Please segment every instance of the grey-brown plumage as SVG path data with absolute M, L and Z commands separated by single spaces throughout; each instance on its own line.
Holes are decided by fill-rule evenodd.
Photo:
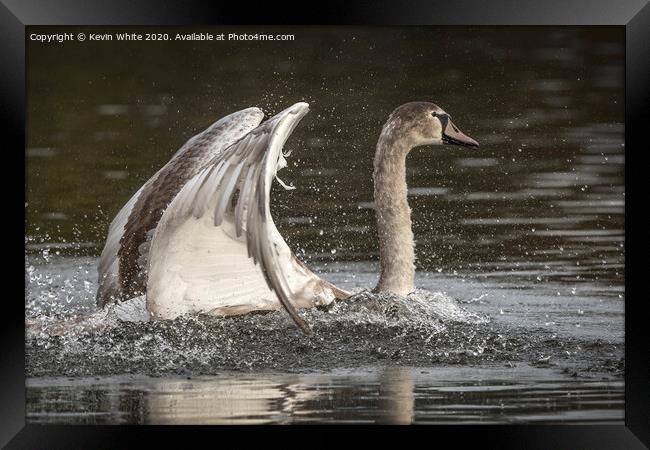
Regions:
M 411 213 L 407 198 L 406 165 L 406 156 L 415 147 L 425 145 L 437 145 L 449 143 L 471 146 L 478 146 L 477 142 L 461 133 L 451 121 L 450 116 L 436 104 L 425 102 L 409 102 L 395 109 L 391 114 L 382 129 L 375 153 L 373 178 L 380 256 L 380 277 L 374 292 L 389 292 L 404 296 L 414 291 L 415 265 L 414 239 L 412 230 Z

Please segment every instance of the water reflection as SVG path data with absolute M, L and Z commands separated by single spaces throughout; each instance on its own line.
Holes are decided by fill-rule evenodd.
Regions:
M 459 374 L 457 369 L 441 368 L 435 370 L 391 366 L 383 368 L 325 373 L 295 374 L 267 373 L 226 373 L 218 376 L 177 379 L 157 379 L 138 377 L 79 379 L 73 384 L 65 379 L 32 379 L 28 381 L 28 423 L 83 423 L 88 424 L 125 423 L 158 424 L 254 424 L 323 422 L 400 424 L 423 423 L 516 423 L 541 422 L 622 423 L 623 386 L 621 382 L 584 380 L 572 382 L 553 378 L 530 380 L 524 372 L 515 382 L 489 381 L 502 376 L 499 369 L 484 370 L 466 369 L 462 381 L 450 379 L 450 373 Z
M 379 395 L 380 399 L 378 407 L 379 411 L 383 412 L 382 416 L 377 420 L 378 423 L 389 424 L 408 424 L 412 423 L 414 416 L 414 390 L 415 384 L 413 376 L 412 369 L 404 367 L 388 367 L 383 370 L 379 382 Z
M 295 395 L 295 385 L 289 376 L 283 385 L 268 381 L 227 379 L 215 382 L 195 383 L 191 381 L 158 381 L 151 385 L 151 393 L 146 398 L 144 404 L 147 414 L 143 422 L 151 424 L 208 424 L 212 423 L 233 424 L 247 423 L 252 424 L 260 424 L 272 422 L 280 416 L 292 413 Z

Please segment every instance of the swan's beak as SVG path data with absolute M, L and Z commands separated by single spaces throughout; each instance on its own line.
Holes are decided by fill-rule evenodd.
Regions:
M 444 127 L 443 134 L 443 143 L 446 144 L 466 146 L 475 147 L 479 147 L 479 143 L 475 140 L 466 135 L 462 132 L 455 126 L 451 120 L 448 120 Z

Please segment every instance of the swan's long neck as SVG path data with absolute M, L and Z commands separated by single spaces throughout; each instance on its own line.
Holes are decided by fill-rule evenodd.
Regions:
M 378 142 L 374 162 L 374 195 L 377 219 L 380 255 L 380 265 L 381 271 L 379 281 L 375 291 L 380 292 L 390 292 L 405 296 L 414 290 L 415 262 L 413 233 L 411 227 L 411 212 L 407 199 L 406 168 L 406 157 L 411 147 L 406 141 L 396 138 L 391 131 L 390 122 L 384 128 Z

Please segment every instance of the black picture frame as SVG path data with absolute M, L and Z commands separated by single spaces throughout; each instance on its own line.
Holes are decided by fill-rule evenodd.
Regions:
M 75 0 L 0 0 L 0 120 L 6 130 L 2 135 L 3 156 L 17 159 L 5 162 L 7 168 L 24 167 L 25 129 L 25 27 L 29 25 L 125 25 L 286 24 L 423 25 L 602 25 L 625 27 L 626 41 L 626 137 L 625 280 L 625 426 L 484 426 L 423 428 L 429 443 L 451 438 L 456 445 L 472 441 L 495 448 L 557 449 L 609 449 L 646 448 L 650 446 L 648 381 L 650 366 L 644 333 L 647 321 L 642 309 L 645 300 L 633 286 L 644 267 L 630 263 L 634 256 L 642 252 L 643 246 L 630 232 L 632 206 L 641 204 L 643 195 L 630 185 L 641 177 L 640 152 L 648 149 L 644 134 L 649 122 L 650 100 L 650 6 L 646 0 L 607 1 L 603 0 L 509 0 L 501 1 L 463 0 L 394 2 L 390 1 L 356 2 L 333 1 L 313 3 L 299 9 L 274 2 L 203 2 L 196 0 L 170 2 L 117 0 L 102 2 Z M 24 305 L 7 292 L 4 301 L 3 324 L 1 328 L 0 413 L 0 444 L 12 448 L 108 448 L 131 447 L 162 437 L 170 444 L 187 443 L 206 434 L 224 436 L 238 430 L 208 427 L 157 427 L 43 426 L 25 424 Z M 15 182 L 4 174 L 5 205 L 18 212 L 24 205 Z M 303 445 L 317 433 L 321 444 L 341 444 L 339 434 L 318 431 L 313 427 L 298 427 Z M 10 276 L 6 270 L 15 264 L 6 258 L 5 281 L 16 285 L 20 275 Z M 17 244 L 5 247 L 8 254 L 19 253 L 17 235 L 5 240 Z M 264 439 L 271 439 L 281 432 L 278 428 L 264 426 Z M 399 432 L 410 434 L 414 432 L 400 427 Z M 373 430 L 374 437 L 384 434 Z

